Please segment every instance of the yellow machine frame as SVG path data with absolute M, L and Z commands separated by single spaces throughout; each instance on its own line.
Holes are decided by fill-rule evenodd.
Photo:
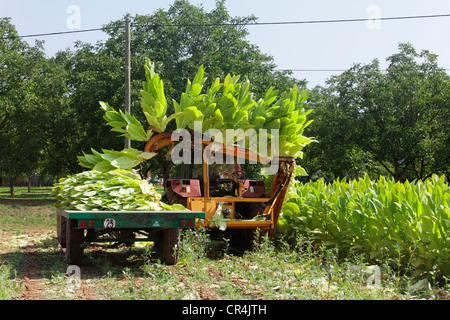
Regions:
M 234 209 L 235 203 L 242 202 L 262 202 L 267 204 L 263 212 L 257 214 L 271 218 L 268 220 L 235 220 L 227 221 L 227 228 L 236 229 L 254 229 L 267 230 L 270 238 L 272 237 L 279 217 L 285 196 L 295 165 L 295 160 L 291 157 L 278 157 L 279 163 L 278 173 L 276 173 L 271 186 L 269 197 L 265 198 L 243 198 L 242 195 L 243 184 L 237 181 L 239 185 L 237 197 L 210 197 L 210 193 L 209 178 L 207 172 L 207 164 L 205 160 L 205 150 L 203 150 L 203 165 L 204 197 L 191 197 L 187 198 L 187 209 L 194 211 L 204 211 L 206 216 L 204 221 L 199 223 L 208 228 L 216 228 L 210 223 L 217 209 L 217 205 L 220 201 L 230 208 L 232 213 L 234 213 Z M 243 159 L 255 159 L 260 163 L 268 163 L 270 159 L 259 156 L 248 150 L 237 147 L 220 144 L 215 142 L 221 153 Z M 175 141 L 172 141 L 170 132 L 156 133 L 147 143 L 144 150 L 146 152 L 153 152 L 166 146 L 168 146 L 171 153 Z M 206 140 L 202 140 L 200 144 L 204 147 L 210 145 L 213 141 Z M 234 215 L 232 214 L 230 218 L 233 219 Z

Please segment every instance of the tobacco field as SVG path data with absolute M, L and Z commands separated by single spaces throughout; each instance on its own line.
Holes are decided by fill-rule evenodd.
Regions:
M 226 243 L 212 240 L 204 230 L 186 232 L 182 240 L 179 263 L 171 267 L 161 263 L 154 256 L 151 243 L 136 243 L 133 247 L 92 244 L 86 248 L 84 264 L 80 269 L 80 282 L 74 286 L 71 281 L 64 258 L 64 251 L 59 245 L 56 238 L 56 214 L 50 188 L 33 188 L 29 195 L 24 188 L 20 188 L 14 201 L 9 198 L 7 188 L 2 188 L 0 202 L 0 299 L 8 300 L 267 300 L 383 300 L 448 299 L 448 283 L 440 265 L 415 275 L 410 263 L 401 254 L 388 255 L 381 245 L 379 254 L 353 254 L 348 242 L 329 236 L 325 238 L 325 229 L 320 234 L 317 229 L 308 236 L 306 225 L 298 223 L 287 229 L 285 222 L 289 219 L 303 220 L 298 213 L 290 218 L 292 204 L 285 207 L 281 227 L 274 241 L 263 240 L 252 252 L 235 252 Z M 372 281 L 374 274 L 369 272 L 375 265 L 380 269 L 379 281 Z M 288 203 L 300 204 L 299 199 L 291 197 Z M 297 185 L 294 190 L 300 195 L 301 188 Z M 402 250 L 406 249 L 406 244 L 398 243 Z M 345 245 L 336 245 L 339 240 Z
M 381 176 L 378 180 L 371 180 L 367 177 L 349 181 L 342 180 L 327 184 L 322 180 L 306 184 L 297 184 L 290 189 L 290 198 L 285 205 L 279 227 L 280 232 L 290 238 L 307 235 L 317 243 L 338 250 L 341 257 L 361 255 L 370 263 L 388 262 L 403 272 L 408 271 L 417 276 L 422 275 L 448 277 L 450 273 L 450 188 L 444 177 L 435 176 L 424 181 L 398 182 Z

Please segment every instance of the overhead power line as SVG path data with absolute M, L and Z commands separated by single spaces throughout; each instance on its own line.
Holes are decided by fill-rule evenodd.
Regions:
M 274 69 L 274 71 L 278 71 L 281 72 L 285 71 L 300 72 L 341 72 L 350 71 L 347 69 Z M 382 72 L 387 72 L 386 68 L 381 70 L 378 70 Z M 450 69 L 443 68 L 445 69 L 440 69 L 444 71 L 449 71 Z M 406 71 L 408 71 L 407 69 Z
M 301 72 L 341 72 L 348 71 L 345 69 L 274 69 L 274 71 L 280 71 L 280 72 L 284 71 Z
M 313 20 L 297 21 L 262 22 L 227 23 L 209 24 L 153 24 L 149 23 L 143 24 L 132 24 L 133 27 L 145 27 L 143 26 L 152 27 L 204 27 L 227 26 L 257 26 L 280 25 L 289 25 L 312 24 L 341 23 L 377 21 L 407 20 L 416 19 L 422 19 L 439 18 L 450 17 L 450 14 L 437 14 L 435 15 L 427 15 L 405 16 L 390 17 L 370 18 L 348 19 Z M 41 37 L 89 32 L 102 31 L 112 29 L 116 29 L 125 28 L 125 26 L 116 26 L 114 27 L 107 27 L 87 29 L 56 32 L 35 34 L 14 36 L 3 37 L 2 40 L 18 38 L 24 38 Z
M 110 29 L 116 29 L 123 28 L 126 26 L 122 26 L 118 27 L 110 28 L 107 27 L 97 28 L 78 30 L 65 31 L 57 32 L 46 33 L 32 34 L 27 35 L 11 36 L 0 38 L 3 40 L 19 38 L 26 38 L 41 37 L 48 36 L 63 35 L 68 34 L 83 33 L 99 31 L 102 31 Z

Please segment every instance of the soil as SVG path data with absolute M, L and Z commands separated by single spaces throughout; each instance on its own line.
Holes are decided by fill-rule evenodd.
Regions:
M 45 243 L 56 241 L 56 231 L 45 229 L 32 229 L 19 232 L 15 231 L 0 231 L 0 261 L 8 259 L 3 259 L 11 256 L 20 249 L 21 261 L 20 266 L 17 270 L 16 278 L 18 283 L 22 283 L 23 290 L 20 296 L 13 298 L 16 300 L 48 300 L 47 294 L 46 284 L 49 280 L 48 277 L 51 272 L 44 262 L 50 258 L 64 259 L 64 251 L 59 247 L 44 250 Z M 93 289 L 87 284 L 82 281 L 80 289 L 78 292 L 78 299 L 87 300 L 93 300 L 97 299 Z

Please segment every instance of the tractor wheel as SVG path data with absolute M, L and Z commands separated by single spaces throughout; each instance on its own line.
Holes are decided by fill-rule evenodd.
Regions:
M 69 264 L 80 265 L 82 264 L 83 250 L 82 244 L 84 239 L 84 229 L 77 229 L 77 219 L 66 219 L 67 223 L 66 234 L 66 262 Z
M 58 213 L 57 216 L 57 239 L 62 248 L 66 248 L 66 234 L 67 218 L 63 217 L 62 215 Z
M 266 230 L 259 230 L 259 232 L 253 228 L 243 229 L 230 230 L 230 242 L 231 246 L 239 250 L 247 251 L 254 251 L 256 245 L 262 242 L 263 237 L 267 235 L 268 231 Z M 245 207 L 246 219 L 252 219 L 263 212 L 266 207 L 266 203 L 261 202 L 245 203 Z M 257 238 L 258 233 L 259 237 Z
M 264 237 L 268 234 L 268 230 L 257 230 L 253 228 L 249 229 L 242 229 L 230 230 L 230 246 L 240 251 L 253 251 L 258 248 L 258 244 L 261 244 Z

